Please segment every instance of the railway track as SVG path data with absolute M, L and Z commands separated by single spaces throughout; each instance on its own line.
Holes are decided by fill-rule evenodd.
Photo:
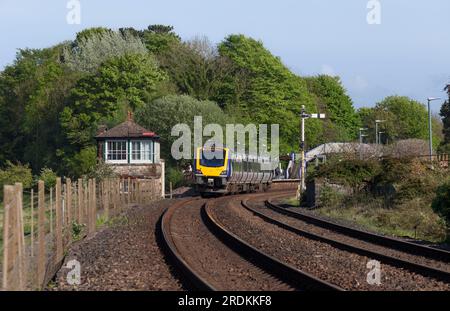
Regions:
M 190 287 L 201 290 L 342 290 L 341 288 L 311 275 L 278 260 L 252 246 L 231 232 L 215 217 L 214 212 L 216 206 L 227 202 L 227 198 L 205 200 L 187 200 L 178 202 L 166 211 L 161 218 L 159 229 L 167 255 L 172 262 L 188 281 Z
M 416 258 L 416 260 L 402 258 L 398 253 L 390 254 L 384 248 L 376 247 L 365 241 L 362 243 L 356 240 L 342 239 L 337 238 L 326 231 L 322 230 L 310 230 L 310 227 L 305 227 L 300 224 L 277 217 L 263 210 L 251 206 L 247 200 L 243 200 L 241 205 L 249 211 L 263 220 L 299 235 L 321 242 L 326 243 L 334 247 L 347 251 L 352 252 L 378 260 L 396 267 L 403 268 L 427 276 L 432 277 L 444 282 L 450 283 L 450 271 L 446 271 L 435 266 L 415 262 L 421 260 Z M 279 211 L 282 207 L 272 208 L 277 212 L 286 215 L 285 211 Z
M 272 199 L 270 199 L 265 201 L 265 205 L 269 208 L 277 212 L 320 227 L 344 234 L 355 238 L 360 239 L 379 245 L 405 252 L 416 255 L 423 256 L 436 260 L 448 263 L 450 263 L 450 252 L 445 250 L 438 249 L 423 245 L 377 234 L 342 225 L 311 215 L 306 214 L 299 211 L 294 211 L 273 203 Z

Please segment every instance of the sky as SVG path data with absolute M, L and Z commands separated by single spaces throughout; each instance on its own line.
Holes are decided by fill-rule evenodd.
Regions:
M 80 24 L 69 24 L 67 20 L 69 0 L 0 0 L 0 70 L 13 62 L 18 48 L 44 48 L 66 40 L 73 40 L 77 31 L 94 26 L 102 26 L 115 29 L 122 27 L 146 28 L 149 24 L 166 24 L 174 26 L 177 33 L 185 40 L 198 36 L 207 36 L 214 44 L 218 43 L 230 34 L 239 33 L 261 40 L 274 55 L 279 56 L 285 65 L 298 75 L 316 75 L 321 73 L 340 76 L 345 87 L 353 100 L 355 107 L 372 106 L 389 95 L 406 95 L 424 103 L 429 96 L 445 98 L 444 86 L 450 82 L 450 0 L 415 1 L 407 0 L 347 0 L 343 1 L 329 0 L 228 0 L 224 1 L 204 0 L 129 0 L 125 1 L 99 0 L 70 0 L 80 2 Z M 368 23 L 368 19 L 374 12 L 372 2 L 379 2 L 379 24 Z M 433 103 L 433 112 L 438 112 L 441 101 Z

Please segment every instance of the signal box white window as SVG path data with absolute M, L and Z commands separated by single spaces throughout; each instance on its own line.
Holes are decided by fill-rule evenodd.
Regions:
M 111 163 L 127 163 L 128 161 L 128 150 L 127 141 L 107 141 L 106 145 L 105 143 L 106 162 Z
M 131 159 L 130 163 L 154 163 L 155 158 L 154 154 L 155 154 L 154 141 L 144 140 L 142 141 L 131 141 Z

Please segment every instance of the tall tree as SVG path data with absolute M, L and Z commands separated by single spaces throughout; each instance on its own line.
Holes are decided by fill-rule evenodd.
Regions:
M 25 163 L 30 163 L 35 174 L 44 166 L 55 168 L 57 164 L 55 152 L 62 139 L 58 118 L 65 105 L 66 99 L 71 89 L 80 75 L 66 69 L 59 61 L 61 53 L 62 45 L 51 48 L 40 50 L 20 50 L 13 65 L 7 66 L 0 76 L 0 109 L 2 117 L 0 121 L 0 164 L 7 160 L 18 161 Z
M 260 42 L 242 35 L 229 35 L 219 46 L 220 55 L 227 57 L 232 61 L 239 73 L 245 72 L 245 78 L 237 80 L 233 77 L 223 83 L 221 99 L 226 103 L 226 109 L 246 116 L 248 120 L 258 123 L 269 124 L 276 123 L 280 124 L 280 147 L 283 153 L 298 149 L 299 141 L 299 117 L 301 105 L 305 105 L 309 112 L 317 112 L 317 108 L 308 91 L 305 81 L 291 72 L 281 61 L 278 57 L 273 56 Z M 309 120 L 307 130 L 308 142 L 312 145 L 319 144 L 322 129 L 318 120 Z M 245 85 L 245 89 L 240 87 Z M 242 80 L 246 83 L 241 84 Z
M 157 84 L 166 79 L 166 75 L 158 67 L 156 62 L 152 56 L 148 54 L 144 55 L 140 54 L 126 54 L 126 55 L 110 59 L 102 64 L 99 68 L 97 73 L 85 77 L 79 80 L 71 94 L 71 104 L 65 108 L 61 116 L 61 122 L 70 143 L 81 146 L 89 145 L 92 140 L 92 135 L 97 123 L 100 119 L 109 117 L 123 105 L 126 105 L 134 110 L 153 98 L 157 92 Z
M 347 94 L 339 78 L 326 75 L 321 75 L 314 77 L 309 77 L 305 79 L 307 83 L 309 91 L 313 94 L 320 111 L 326 113 L 328 117 L 326 123 L 324 125 L 324 139 L 328 141 L 347 141 L 355 139 L 357 136 L 357 132 L 360 124 L 360 120 L 353 106 L 352 100 Z
M 380 102 L 373 108 L 368 108 L 360 109 L 359 112 L 363 125 L 369 129 L 369 135 L 375 138 L 375 120 L 386 120 L 380 126 L 380 131 L 384 132 L 383 137 L 391 141 L 415 138 L 428 140 L 428 114 L 425 105 L 419 102 L 404 96 L 389 96 Z M 432 121 L 433 129 L 433 142 L 436 148 L 441 140 L 441 127 L 438 120 L 434 117 Z
M 219 90 L 224 80 L 231 76 L 232 68 L 233 65 L 228 58 L 220 56 L 215 48 L 207 38 L 203 37 L 198 37 L 186 42 L 176 42 L 170 45 L 169 49 L 158 56 L 161 67 L 169 74 L 171 80 L 176 86 L 179 93 L 189 95 L 200 100 L 215 99 L 220 92 Z

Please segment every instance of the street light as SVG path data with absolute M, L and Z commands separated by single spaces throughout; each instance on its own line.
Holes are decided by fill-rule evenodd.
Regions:
M 376 130 L 375 134 L 376 142 L 377 146 L 379 144 L 378 135 L 378 125 L 381 123 L 385 122 L 387 120 L 375 120 L 376 126 Z
M 428 117 L 429 135 L 429 146 L 430 158 L 430 162 L 432 162 L 433 155 L 432 140 L 432 121 L 430 103 L 433 101 L 439 100 L 442 98 L 430 97 L 427 99 L 428 103 Z

